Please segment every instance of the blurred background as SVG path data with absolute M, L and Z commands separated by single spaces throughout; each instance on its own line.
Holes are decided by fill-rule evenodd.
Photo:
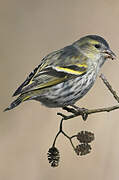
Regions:
M 88 0 L 33 0 L 0 0 L 0 60 L 1 64 L 0 69 L 0 80 L 1 84 L 0 103 L 0 180 L 47 180 L 51 179 L 64 180 L 80 179 L 85 180 L 89 179 L 94 180 L 118 180 L 119 154 L 119 111 L 90 115 L 85 123 L 80 117 L 68 121 L 64 123 L 64 129 L 70 136 L 82 130 L 87 130 L 95 133 L 95 140 L 92 144 L 92 152 L 86 156 L 80 157 L 76 156 L 67 140 L 61 135 L 58 140 L 57 146 L 60 151 L 61 158 L 59 167 L 55 169 L 51 168 L 47 160 L 47 151 L 51 146 L 60 122 L 60 118 L 55 113 L 62 112 L 61 109 L 49 109 L 36 102 L 26 102 L 9 112 L 3 113 L 3 109 L 6 108 L 13 99 L 11 96 L 19 85 L 23 82 L 28 74 L 33 70 L 35 66 L 39 64 L 42 58 L 49 53 L 70 44 L 81 37 L 88 34 L 97 34 L 103 36 L 109 43 L 112 49 L 118 56 L 119 16 L 119 1 L 105 0 L 96 1 L 94 0 L 86 1 Z M 86 96 L 76 104 L 81 107 L 90 108 L 105 107 L 117 104 L 99 77 L 94 86 Z M 101 70 L 113 86 L 118 93 L 119 87 L 118 79 L 119 75 L 119 63 L 117 57 L 117 61 L 107 61 Z

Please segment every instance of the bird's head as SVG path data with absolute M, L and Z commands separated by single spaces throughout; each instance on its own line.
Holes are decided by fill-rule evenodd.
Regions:
M 115 60 L 116 56 L 110 48 L 109 45 L 105 39 L 99 36 L 95 35 L 89 35 L 84 37 L 83 37 L 79 40 L 74 43 L 73 45 L 79 49 L 84 55 L 88 57 L 88 59 L 92 60 L 92 61 L 100 64 L 100 67 L 105 61 L 105 60 L 109 58 L 113 60 L 114 58 Z

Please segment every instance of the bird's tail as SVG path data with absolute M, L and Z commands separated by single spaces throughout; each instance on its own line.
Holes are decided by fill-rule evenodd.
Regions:
M 8 106 L 4 111 L 6 111 L 10 110 L 14 108 L 24 101 L 28 100 L 30 97 L 30 96 L 25 95 L 27 94 L 23 94 L 21 95 Z

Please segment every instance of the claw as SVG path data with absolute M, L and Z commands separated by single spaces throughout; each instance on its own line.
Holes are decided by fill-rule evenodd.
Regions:
M 86 121 L 86 120 L 88 116 L 88 109 L 84 108 L 81 108 L 77 106 L 73 105 L 70 106 L 77 110 L 78 113 L 80 113 L 84 121 Z

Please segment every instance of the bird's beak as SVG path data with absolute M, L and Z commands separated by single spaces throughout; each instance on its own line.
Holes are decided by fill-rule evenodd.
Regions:
M 116 56 L 114 52 L 110 49 L 107 49 L 103 51 L 105 58 L 111 58 L 112 60 L 116 59 Z

